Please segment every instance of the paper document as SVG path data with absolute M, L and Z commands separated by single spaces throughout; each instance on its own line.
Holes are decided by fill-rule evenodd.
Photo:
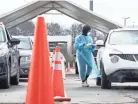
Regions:
M 93 46 L 96 46 L 96 44 L 88 43 L 90 44 L 86 44 L 85 47 L 86 48 Z

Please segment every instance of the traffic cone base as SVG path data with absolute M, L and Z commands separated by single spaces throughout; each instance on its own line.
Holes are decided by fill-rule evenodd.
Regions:
M 55 98 L 54 96 L 54 101 L 62 102 L 66 102 L 64 101 L 70 102 L 72 100 L 70 98 L 57 96 Z

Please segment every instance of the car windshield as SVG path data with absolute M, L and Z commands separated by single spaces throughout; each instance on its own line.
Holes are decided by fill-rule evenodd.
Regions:
M 30 43 L 29 39 L 20 39 L 20 44 L 18 46 L 19 49 L 26 50 L 31 50 L 32 49 L 31 42 Z
M 110 35 L 109 44 L 114 45 L 138 45 L 138 30 L 124 30 L 122 31 L 118 31 L 114 32 Z
M 4 42 L 5 40 L 5 35 L 4 31 L 2 27 L 0 27 L 0 42 Z

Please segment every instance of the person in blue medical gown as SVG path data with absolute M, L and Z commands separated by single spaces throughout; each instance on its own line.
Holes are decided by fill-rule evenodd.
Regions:
M 89 83 L 88 85 L 87 81 L 88 78 L 92 72 L 93 69 L 96 73 L 96 76 L 99 77 L 100 75 L 100 73 L 98 71 L 94 58 L 92 53 L 95 49 L 95 46 L 93 40 L 89 35 L 89 34 L 91 30 L 90 26 L 86 25 L 83 27 L 82 34 L 78 35 L 75 39 L 74 48 L 75 46 L 76 51 L 76 55 L 77 63 L 79 71 L 80 76 L 82 81 L 82 86 L 87 87 L 89 87 Z

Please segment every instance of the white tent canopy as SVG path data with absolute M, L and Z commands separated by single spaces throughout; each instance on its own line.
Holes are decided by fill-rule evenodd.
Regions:
M 44 14 L 45 13 L 51 10 L 56 10 L 68 16 L 85 24 L 87 24 L 94 28 L 103 32 L 108 33 L 109 31 L 109 30 L 118 28 L 123 27 L 118 24 L 108 20 L 109 19 L 106 19 L 101 16 L 100 16 L 89 10 L 85 9 L 82 7 L 70 1 L 64 0 L 37 0 L 39 1 L 34 1 L 17 9 L 5 14 L 1 16 L 0 17 L 0 21 L 4 23 L 8 29 L 12 28 L 24 22 L 34 18 L 38 15 Z

